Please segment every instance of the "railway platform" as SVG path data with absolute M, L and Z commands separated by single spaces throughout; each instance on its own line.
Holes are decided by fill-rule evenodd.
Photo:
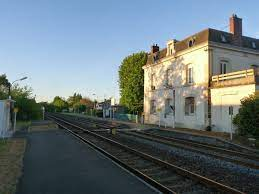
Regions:
M 52 194 L 56 194 L 60 193 L 65 194 L 70 194 L 74 193 L 78 194 L 93 193 L 125 193 L 156 193 L 158 192 L 143 182 L 120 167 L 107 158 L 65 131 L 60 129 L 54 129 L 49 131 L 44 131 L 30 132 L 22 135 L 26 137 L 28 141 L 24 161 L 24 165 L 23 174 L 18 185 L 16 194 L 41 194 L 45 193 Z

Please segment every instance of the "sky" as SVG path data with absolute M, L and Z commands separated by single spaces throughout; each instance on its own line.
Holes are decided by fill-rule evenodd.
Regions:
M 0 0 L 0 74 L 6 74 L 9 80 L 13 81 L 27 75 L 28 79 L 18 83 L 22 86 L 27 85 L 32 87 L 37 101 L 52 101 L 55 96 L 61 96 L 66 98 L 76 92 L 93 99 L 101 100 L 113 96 L 119 99 L 118 74 L 118 69 L 124 57 L 136 52 L 143 51 L 149 52 L 151 44 L 157 43 L 162 48 L 166 46 L 166 41 L 173 39 L 180 40 L 209 27 L 221 30 L 228 31 L 229 17 L 234 13 L 243 19 L 243 35 L 259 38 L 259 16 L 258 11 L 259 1 L 227 0 L 197 0 L 193 1 L 187 0 L 106 0 L 33 0 Z

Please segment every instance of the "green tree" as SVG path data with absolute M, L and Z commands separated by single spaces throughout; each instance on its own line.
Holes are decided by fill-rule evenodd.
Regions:
M 0 99 L 4 99 L 8 98 L 8 88 L 10 87 L 10 83 L 7 78 L 5 74 L 1 75 L 0 76 Z
M 11 94 L 12 98 L 15 102 L 14 106 L 19 109 L 18 113 L 17 114 L 17 119 L 20 120 L 26 120 L 39 119 L 41 115 L 41 112 L 40 105 L 36 102 L 35 98 L 32 93 L 32 89 L 27 86 L 23 87 L 21 87 L 17 84 L 16 84 L 12 86 Z M 4 75 L 0 75 L 0 99 L 4 99 L 8 98 L 9 92 L 10 83 L 7 78 L 5 74 Z
M 147 59 L 147 54 L 144 52 L 138 52 L 140 53 L 135 53 L 125 58 L 122 62 L 119 68 L 119 81 L 120 93 L 121 97 L 120 102 L 121 104 L 126 106 L 130 111 L 139 111 L 139 112 L 143 111 L 144 86 L 144 72 L 142 68 L 146 63 Z
M 52 103 L 44 102 L 39 102 L 39 105 L 42 107 L 44 107 L 46 112 L 55 112 L 55 107 Z
M 74 109 L 74 111 L 79 112 L 80 104 L 80 100 L 82 99 L 82 95 L 80 94 L 74 93 L 73 96 L 70 96 L 67 101 L 69 106 L 69 107 Z
M 241 106 L 239 110 L 239 113 L 234 117 L 233 122 L 238 128 L 238 130 L 239 134 L 244 135 L 250 135 L 259 136 L 259 92 L 244 98 L 241 101 Z
M 68 108 L 68 105 L 65 99 L 61 98 L 63 97 L 56 96 L 53 101 L 52 104 L 54 105 L 55 109 L 55 111 L 60 112 L 63 110 Z
M 17 84 L 12 87 L 11 96 L 12 94 L 12 99 L 15 100 L 15 108 L 16 106 L 19 110 L 17 114 L 17 119 L 20 120 L 33 120 L 41 118 L 41 106 L 36 102 L 35 98 L 32 93 L 32 89 L 31 88 L 27 86 L 23 87 L 19 87 L 19 85 Z

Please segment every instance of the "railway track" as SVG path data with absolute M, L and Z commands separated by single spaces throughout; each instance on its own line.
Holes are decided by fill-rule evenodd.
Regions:
M 259 156 L 256 154 L 240 152 L 215 146 L 193 142 L 187 140 L 183 140 L 170 137 L 167 137 L 143 131 L 127 132 L 120 131 L 120 133 L 130 136 L 133 136 L 138 138 L 142 138 L 147 140 L 156 142 L 174 147 L 180 148 L 199 153 L 204 154 L 220 159 L 234 163 L 251 168 L 258 169 L 259 169 Z
M 234 149 L 227 149 L 222 147 L 210 145 L 205 143 L 199 143 L 194 141 L 165 136 L 154 133 L 142 131 L 135 131 L 127 132 L 119 131 L 119 133 L 126 135 L 144 139 L 171 146 L 202 154 L 208 155 L 212 157 L 216 158 L 230 162 L 244 166 L 255 169 L 259 169 L 259 155 L 248 150 L 243 150 L 237 151 Z M 119 125 L 115 123 L 107 123 L 107 121 L 96 121 L 88 118 L 84 118 L 69 116 L 64 116 L 68 119 L 74 119 L 83 127 L 87 124 L 88 128 L 94 131 L 100 131 L 95 128 L 108 129 L 114 128 L 118 129 L 128 128 L 130 127 L 126 125 Z M 92 129 L 91 125 L 88 124 L 92 124 Z
M 150 184 L 164 193 L 243 193 L 235 189 L 189 171 L 182 168 L 166 162 L 152 156 L 148 154 L 132 148 L 119 142 L 113 140 L 97 133 L 86 129 L 86 128 L 81 126 L 75 121 L 69 121 L 63 118 L 57 117 L 52 115 L 48 115 L 48 117 L 54 120 L 60 126 L 64 128 L 77 137 L 83 141 L 89 144 L 109 157 Z

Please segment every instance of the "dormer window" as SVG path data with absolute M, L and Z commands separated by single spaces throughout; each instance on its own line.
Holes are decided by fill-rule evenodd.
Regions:
M 191 47 L 194 45 L 195 41 L 195 39 L 190 39 L 188 43 L 188 46 Z
M 256 43 L 254 42 L 252 42 L 252 48 L 255 49 L 256 49 Z
M 156 54 L 153 56 L 154 62 L 157 62 L 158 59 L 158 55 Z
M 223 35 L 221 35 L 221 41 L 223 42 L 227 42 L 226 39 L 227 38 Z

